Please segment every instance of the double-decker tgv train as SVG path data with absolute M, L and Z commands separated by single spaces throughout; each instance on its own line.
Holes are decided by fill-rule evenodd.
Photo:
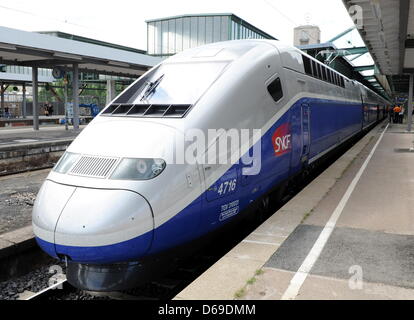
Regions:
M 36 199 L 33 211 L 33 226 L 38 245 L 50 255 L 68 262 L 67 276 L 70 283 L 82 289 L 109 291 L 132 287 L 157 273 L 157 266 L 169 264 L 161 258 L 208 235 L 223 226 L 231 224 L 239 216 L 255 206 L 332 150 L 383 118 L 389 102 L 363 85 L 346 77 L 295 48 L 283 45 L 279 41 L 256 40 L 241 40 L 216 43 L 184 51 L 163 61 L 137 80 L 109 104 L 76 138 L 47 177 Z M 253 147 L 260 145 L 260 169 L 257 174 L 245 175 L 242 170 L 254 165 L 256 158 L 250 163 L 169 163 L 171 148 L 171 138 L 195 128 L 206 134 L 209 129 L 260 129 L 262 134 L 250 138 L 250 147 L 241 148 L 240 156 L 253 153 Z M 212 136 L 205 144 L 206 153 L 217 137 Z

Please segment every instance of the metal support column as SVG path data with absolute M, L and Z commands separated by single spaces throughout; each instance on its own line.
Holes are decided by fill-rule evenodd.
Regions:
M 410 74 L 409 79 L 409 91 L 408 106 L 407 110 L 408 112 L 407 123 L 408 121 L 407 131 L 409 131 L 409 133 L 412 129 L 412 123 L 413 115 L 412 117 L 413 107 L 413 91 L 414 79 L 414 75 L 412 74 Z
M 107 80 L 106 89 L 106 103 L 107 105 L 114 99 L 116 94 L 115 87 L 115 80 Z
M 3 99 L 5 98 L 4 95 L 4 87 L 3 82 L 0 82 L 0 107 L 2 112 L 4 113 L 5 100 Z M 2 115 L 5 116 L 5 115 L 6 114 Z
M 73 91 L 73 126 L 74 130 L 79 130 L 79 73 L 78 64 L 74 63 L 73 66 L 73 77 L 72 81 Z
M 64 85 L 64 102 L 65 120 L 65 130 L 68 130 L 68 113 L 67 109 L 68 101 L 68 84 L 67 77 L 65 74 Z
M 25 118 L 26 118 L 27 111 L 26 90 L 26 85 L 27 84 L 23 83 L 22 90 L 22 117 Z
M 39 116 L 38 95 L 38 68 L 36 67 L 32 67 L 32 90 L 33 110 L 33 129 L 35 130 L 39 130 Z

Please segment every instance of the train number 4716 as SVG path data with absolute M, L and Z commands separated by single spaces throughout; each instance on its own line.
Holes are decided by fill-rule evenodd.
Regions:
M 237 179 L 232 179 L 234 180 L 230 180 L 222 182 L 219 187 L 217 191 L 217 192 L 220 196 L 233 191 L 237 188 L 236 187 Z

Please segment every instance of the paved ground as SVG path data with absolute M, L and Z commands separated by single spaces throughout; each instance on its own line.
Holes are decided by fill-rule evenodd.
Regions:
M 406 134 L 402 126 L 392 125 L 387 131 L 352 193 L 341 214 L 333 231 L 295 298 L 300 299 L 414 299 L 414 152 L 409 152 L 414 145 L 414 134 Z M 294 230 L 267 262 L 263 268 L 265 276 L 259 277 L 257 283 L 249 287 L 245 298 L 259 298 L 280 299 L 285 292 L 294 276 L 308 255 L 317 239 L 363 163 L 370 147 L 355 160 L 347 171 L 326 196 L 313 210 L 310 216 Z
M 30 127 L 3 128 L 0 128 L 0 146 L 4 146 L 9 145 L 22 143 L 54 141 L 63 139 L 74 138 L 78 135 L 79 131 L 74 131 L 70 126 L 67 132 L 64 125 L 54 126 L 56 125 L 46 125 L 41 127 L 39 131 L 35 131 Z M 79 127 L 82 129 L 84 126 Z
M 414 152 L 409 151 L 414 147 L 414 133 L 405 133 L 405 125 L 390 125 L 364 170 L 364 164 L 376 144 L 385 125 L 379 125 L 281 209 L 182 292 L 175 299 L 279 299 L 283 298 L 300 299 L 414 299 Z M 340 213 L 337 220 L 330 219 L 335 211 Z
M 0 177 L 0 234 L 2 234 L 31 224 L 31 215 L 34 199 L 43 181 L 46 177 L 50 170 L 51 169 L 47 169 L 8 176 Z

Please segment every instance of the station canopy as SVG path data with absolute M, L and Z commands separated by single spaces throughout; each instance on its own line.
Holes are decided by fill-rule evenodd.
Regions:
M 0 27 L 0 64 L 14 65 L 31 67 L 46 68 L 60 67 L 64 70 L 71 70 L 74 64 L 79 64 L 79 71 L 119 76 L 134 77 L 136 78 L 161 61 L 160 57 L 153 57 L 142 53 L 125 50 L 121 47 L 119 48 L 102 45 L 69 39 L 43 34 L 18 30 L 4 27 Z
M 344 3 L 355 23 L 361 36 L 373 59 L 380 73 L 388 77 L 391 86 L 394 93 L 398 94 L 403 93 L 408 91 L 408 74 L 414 73 L 414 4 L 409 0 L 343 0 Z M 359 9 L 359 14 L 355 11 Z

